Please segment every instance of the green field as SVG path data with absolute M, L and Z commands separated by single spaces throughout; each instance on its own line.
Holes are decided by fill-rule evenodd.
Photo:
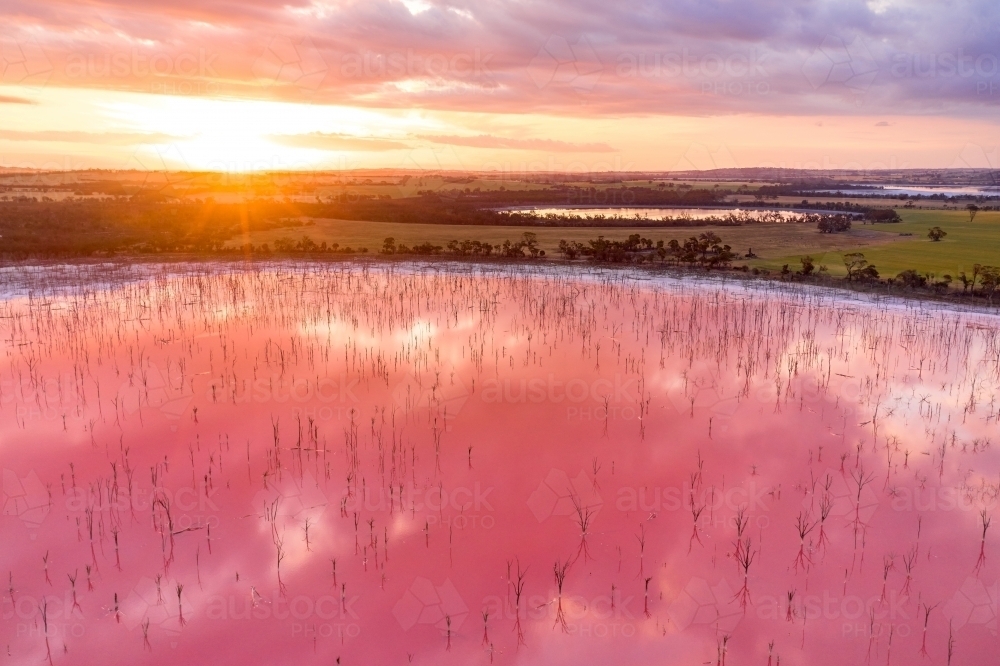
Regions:
M 969 273 L 973 264 L 1000 266 L 1000 212 L 980 212 L 971 223 L 968 212 L 960 211 L 899 210 L 904 222 L 897 224 L 881 224 L 863 227 L 890 236 L 871 246 L 848 251 L 862 251 L 867 260 L 876 266 L 883 277 L 892 277 L 904 270 L 912 268 L 922 273 L 935 273 L 938 277 L 949 274 L 955 277 L 962 271 Z M 808 254 L 814 257 L 817 265 L 826 264 L 833 275 L 842 275 L 846 273 L 842 262 L 843 252 L 826 250 L 817 245 L 805 245 L 779 255 L 763 255 L 751 265 L 775 269 L 786 263 L 797 269 L 801 257 Z M 928 228 L 938 225 L 949 234 L 940 242 L 932 242 L 927 237 Z M 899 236 L 910 232 L 913 236 Z
M 451 240 L 476 240 L 498 244 L 506 240 L 517 241 L 526 230 L 535 233 L 540 247 L 550 254 L 555 252 L 561 239 L 583 241 L 602 235 L 610 239 L 622 239 L 634 232 L 655 241 L 676 239 L 680 240 L 710 230 L 716 233 L 742 255 L 752 248 L 760 257 L 783 256 L 800 248 L 815 248 L 830 252 L 838 250 L 872 246 L 894 239 L 895 235 L 864 228 L 838 235 L 821 235 L 813 226 L 799 224 L 713 227 L 656 228 L 608 227 L 541 227 L 412 224 L 316 219 L 313 224 L 294 231 L 283 229 L 252 233 L 240 242 L 273 244 L 279 238 L 298 240 L 305 234 L 319 244 L 324 241 L 354 248 L 366 247 L 371 251 L 381 248 L 385 237 L 393 237 L 398 242 L 411 246 L 427 242 L 444 246 Z
M 608 227 L 588 227 L 540 228 L 388 223 L 323 219 L 311 220 L 311 225 L 295 230 L 281 229 L 250 234 L 242 242 L 273 244 L 279 238 L 298 240 L 305 234 L 317 242 L 338 243 L 341 247 L 368 248 L 370 252 L 378 251 L 386 237 L 394 237 L 396 242 L 411 246 L 427 242 L 444 246 L 451 240 L 476 240 L 498 244 L 508 239 L 514 241 L 526 230 L 533 231 L 549 256 L 557 256 L 556 249 L 560 239 L 584 241 L 603 235 L 610 239 L 621 239 L 634 232 L 653 240 L 683 239 L 711 229 L 743 256 L 751 247 L 758 258 L 738 261 L 756 267 L 778 270 L 786 263 L 794 270 L 800 266 L 799 259 L 807 254 L 813 256 L 817 265 L 826 265 L 832 275 L 844 275 L 843 253 L 861 251 L 884 277 L 891 277 L 906 269 L 957 276 L 960 271 L 970 272 L 973 263 L 1000 266 L 1000 212 L 980 212 L 972 223 L 965 211 L 900 210 L 904 222 L 897 224 L 857 225 L 850 232 L 839 234 L 821 234 L 812 225 L 751 225 L 735 227 L 647 228 Z M 941 242 L 931 242 L 926 235 L 931 226 L 941 226 L 949 234 Z

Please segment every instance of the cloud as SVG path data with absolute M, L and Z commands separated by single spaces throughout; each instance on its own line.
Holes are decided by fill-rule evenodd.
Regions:
M 76 131 L 34 131 L 0 130 L 0 140 L 13 141 L 45 142 L 87 143 L 101 145 L 120 145 L 129 146 L 137 144 L 153 144 L 168 143 L 179 138 L 161 134 L 121 133 L 106 132 L 102 133 L 95 133 Z
M 615 152 L 615 149 L 606 143 L 576 143 L 547 139 L 518 139 L 506 138 L 489 135 L 480 135 L 476 136 L 423 136 L 419 138 L 435 143 L 480 148 L 491 148 L 556 152 L 583 152 L 587 153 L 604 152 Z
M 4 95 L 0 95 L 0 104 L 16 104 L 33 105 L 38 103 L 33 100 L 25 98 L 13 96 Z
M 367 152 L 399 150 L 406 150 L 411 146 L 396 140 L 314 132 L 308 134 L 274 135 L 268 137 L 273 141 L 283 145 L 329 151 Z
M 34 53 L 42 53 L 48 85 L 136 91 L 147 93 L 239 97 L 367 107 L 579 117 L 767 115 L 881 115 L 941 113 L 952 117 L 994 118 L 1000 89 L 1000 5 L 993 0 L 955 0 L 947 4 L 900 0 L 748 0 L 739 3 L 692 0 L 539 0 L 529 3 L 512 0 L 414 0 L 308 0 L 232 2 L 228 0 L 84 0 L 69 6 L 57 0 L 11 0 L 4 33 L 16 44 L 37 44 L 37 50 L 6 49 L 4 80 L 16 81 Z

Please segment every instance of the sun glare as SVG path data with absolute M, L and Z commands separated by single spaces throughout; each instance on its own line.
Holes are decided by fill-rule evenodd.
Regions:
M 187 99 L 174 97 L 123 101 L 106 104 L 106 114 L 133 125 L 135 130 L 158 137 L 157 141 L 145 144 L 138 149 L 139 161 L 164 162 L 160 168 L 244 172 L 271 170 L 304 170 L 320 168 L 349 168 L 356 166 L 358 149 L 333 150 L 285 145 L 276 138 L 283 136 L 316 133 L 325 133 L 360 139 L 395 139 L 410 133 L 432 128 L 437 125 L 412 112 L 396 116 L 355 108 L 320 106 L 261 101 L 196 99 Z

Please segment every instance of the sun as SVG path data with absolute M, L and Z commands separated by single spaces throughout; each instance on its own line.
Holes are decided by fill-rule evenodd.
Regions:
M 153 156 L 164 163 L 162 168 L 181 170 L 205 170 L 235 173 L 276 170 L 344 169 L 354 167 L 364 150 L 357 149 L 334 150 L 289 144 L 279 139 L 293 134 L 326 133 L 347 137 L 368 138 L 405 137 L 408 133 L 429 124 L 420 117 L 393 115 L 363 109 L 265 101 L 164 97 L 149 100 L 125 101 L 107 105 L 104 113 L 133 125 L 135 130 L 149 135 L 152 140 L 137 149 L 137 154 Z
M 203 170 L 232 173 L 295 170 L 315 168 L 328 161 L 329 156 L 323 151 L 282 146 L 264 137 L 229 127 L 201 133 L 195 137 L 177 142 L 177 154 L 194 170 Z

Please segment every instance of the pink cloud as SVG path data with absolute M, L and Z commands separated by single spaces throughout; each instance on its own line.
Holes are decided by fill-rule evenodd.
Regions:
M 742 113 L 843 114 L 898 112 L 901 100 L 914 112 L 960 107 L 963 114 L 992 115 L 999 92 L 998 6 L 985 0 L 964 0 L 945 8 L 888 2 L 876 10 L 860 0 L 773 3 L 756 0 L 738 5 L 698 2 L 608 3 L 549 0 L 533 4 L 430 0 L 417 12 L 396 0 L 197 2 L 192 0 L 96 1 L 68 4 L 54 0 L 15 1 L 6 11 L 5 39 L 19 45 L 38 44 L 42 54 L 33 65 L 48 72 L 47 85 L 132 90 L 162 94 L 218 95 L 358 105 L 510 113 L 535 112 L 579 116 L 643 114 L 705 115 Z M 920 66 L 935 68 L 935 76 L 916 76 Z
M 0 130 L 0 140 L 15 141 L 84 143 L 104 145 L 132 145 L 140 143 L 162 143 L 171 141 L 177 138 L 161 134 L 149 134 L 118 132 L 95 133 L 76 131 L 34 131 Z
M 551 152 L 615 152 L 614 148 L 605 143 L 575 143 L 546 139 L 515 139 L 499 137 L 489 135 L 467 136 L 424 136 L 420 138 L 441 144 L 482 148 L 492 148 L 526 150 L 537 150 Z
M 316 132 L 306 134 L 270 136 L 271 140 L 286 146 L 309 148 L 331 151 L 363 151 L 367 152 L 376 151 L 404 150 L 411 148 L 408 144 L 398 141 L 384 139 L 321 133 Z

